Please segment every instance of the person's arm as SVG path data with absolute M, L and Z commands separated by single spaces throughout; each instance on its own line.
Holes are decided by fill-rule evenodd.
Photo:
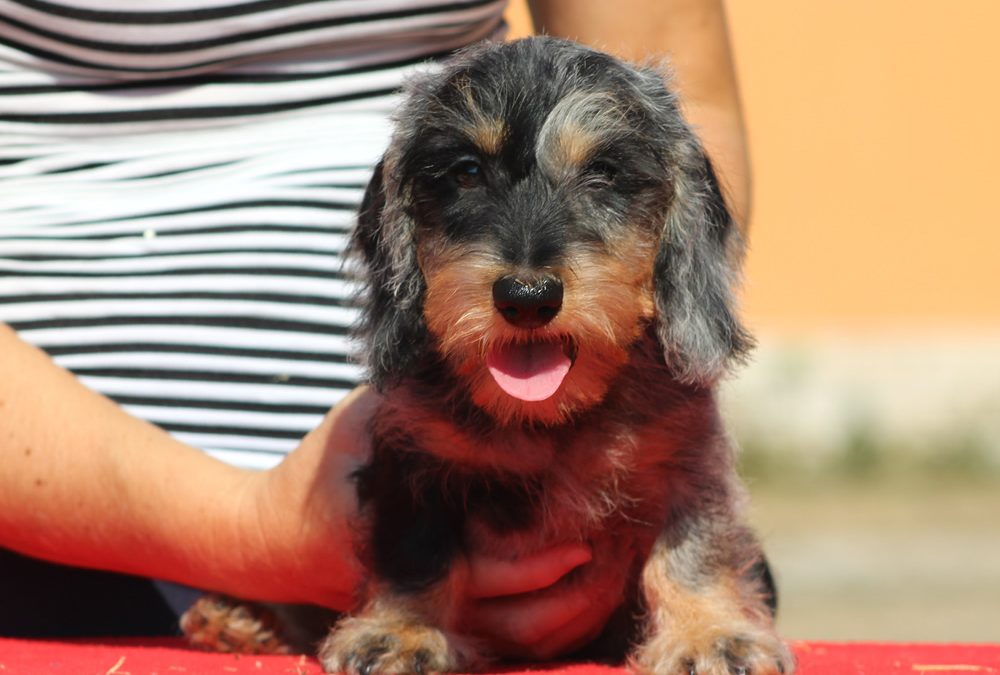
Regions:
M 40 351 L 21 341 L 9 327 L 0 326 L 0 509 L 0 546 L 52 561 L 166 579 L 258 599 L 292 599 L 297 592 L 285 575 L 276 575 L 260 564 L 281 541 L 261 542 L 263 523 L 257 496 L 265 475 L 233 468 L 175 440 L 158 428 L 128 415 L 109 400 L 89 390 Z M 331 560 L 330 583 L 320 599 L 326 604 L 344 606 L 353 576 L 345 561 Z M 331 528 L 330 538 L 347 540 L 343 527 Z
M 536 29 L 550 35 L 576 40 L 638 64 L 668 56 L 675 77 L 673 85 L 680 92 L 686 117 L 694 126 L 716 168 L 735 218 L 746 231 L 751 211 L 751 176 L 749 158 L 737 83 L 729 41 L 723 0 L 636 0 L 622 4 L 605 0 L 528 0 Z

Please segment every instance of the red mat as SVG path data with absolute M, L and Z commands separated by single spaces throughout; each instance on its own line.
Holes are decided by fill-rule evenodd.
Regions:
M 302 657 L 242 656 L 203 653 L 185 648 L 181 641 L 159 639 L 103 642 L 61 642 L 0 639 L 0 675 L 42 675 L 49 674 L 96 675 L 196 675 L 200 674 L 319 675 L 322 671 L 315 660 Z M 1000 645 L 976 645 L 841 643 L 795 642 L 793 647 L 798 659 L 800 675 L 959 675 L 1000 673 Z M 559 664 L 548 666 L 505 669 L 504 675 L 544 671 L 546 675 L 623 675 L 625 670 L 592 664 Z

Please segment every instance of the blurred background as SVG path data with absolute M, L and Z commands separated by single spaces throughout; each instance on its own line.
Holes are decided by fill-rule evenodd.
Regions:
M 728 0 L 729 25 L 749 135 L 754 181 L 754 201 L 743 301 L 744 315 L 760 341 L 752 363 L 727 383 L 722 398 L 732 430 L 742 446 L 741 465 L 752 492 L 752 517 L 764 539 L 782 591 L 779 624 L 787 637 L 830 640 L 1000 641 L 1000 74 L 997 41 L 1000 1 L 978 0 L 945 3 L 922 0 L 847 0 L 812 2 L 785 0 Z M 515 36 L 532 32 L 524 1 L 514 0 L 508 18 Z

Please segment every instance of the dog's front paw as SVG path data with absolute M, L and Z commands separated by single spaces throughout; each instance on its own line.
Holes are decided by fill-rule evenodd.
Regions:
M 319 657 L 324 670 L 329 673 L 346 673 L 350 675 L 393 675 L 401 674 L 424 675 L 452 672 L 467 662 L 442 631 L 417 624 L 366 617 L 350 617 L 340 622 L 320 646 Z
M 654 635 L 638 649 L 632 659 L 632 670 L 645 675 L 790 675 L 795 668 L 794 658 L 785 644 L 770 630 L 760 628 L 749 622 L 720 622 L 680 631 L 662 632 Z

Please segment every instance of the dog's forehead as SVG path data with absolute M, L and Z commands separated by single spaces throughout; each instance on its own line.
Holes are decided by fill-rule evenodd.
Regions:
M 604 90 L 582 90 L 569 93 L 558 102 L 545 118 L 534 143 L 536 158 L 543 168 L 551 172 L 582 167 L 587 161 L 600 151 L 632 137 L 636 133 L 635 116 L 630 114 L 634 108 L 616 92 Z
M 456 123 L 455 127 L 485 155 L 497 155 L 510 150 L 534 154 L 546 154 L 551 160 L 574 164 L 579 163 L 601 143 L 628 133 L 641 109 L 631 79 L 635 73 L 630 68 L 606 55 L 581 48 L 558 45 L 545 49 L 519 48 L 515 46 L 488 51 L 451 72 L 435 97 Z

